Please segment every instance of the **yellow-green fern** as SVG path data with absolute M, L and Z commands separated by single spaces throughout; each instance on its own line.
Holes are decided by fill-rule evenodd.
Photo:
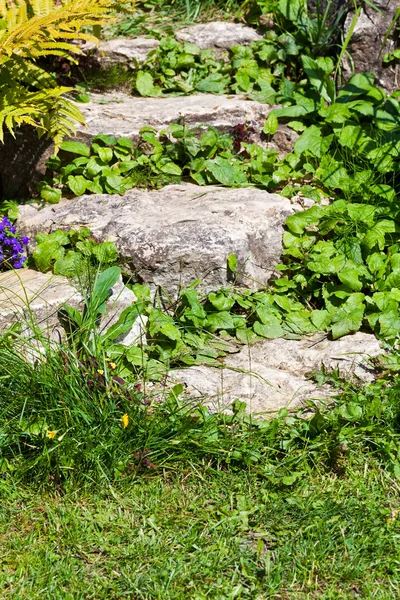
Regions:
M 76 105 L 65 96 L 71 89 L 58 86 L 54 78 L 36 64 L 36 59 L 50 55 L 67 56 L 73 52 L 79 52 L 79 47 L 73 43 L 77 40 L 97 40 L 94 36 L 81 30 L 90 26 L 97 27 L 109 19 L 110 11 L 115 8 L 115 2 L 110 0 L 0 0 L 0 141 L 4 140 L 4 128 L 8 129 L 13 135 L 17 127 L 23 124 L 28 124 L 37 128 L 40 136 L 45 135 L 53 137 L 57 147 L 65 136 L 75 133 L 76 122 L 83 122 L 83 117 Z

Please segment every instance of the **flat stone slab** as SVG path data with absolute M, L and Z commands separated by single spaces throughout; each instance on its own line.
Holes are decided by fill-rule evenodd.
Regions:
M 30 332 L 33 324 L 37 325 L 52 338 L 59 340 L 59 336 L 56 332 L 60 330 L 57 312 L 65 304 L 80 308 L 84 300 L 83 292 L 69 279 L 49 273 L 43 273 L 30 269 L 21 269 L 0 273 L 0 330 L 10 327 L 12 323 L 21 322 L 23 326 L 23 332 Z M 102 320 L 104 331 L 117 321 L 122 311 L 133 303 L 137 299 L 132 291 L 125 287 L 121 278 L 112 289 L 112 295 L 108 303 L 106 312 Z M 134 328 L 121 339 L 118 343 L 131 343 L 139 338 L 142 333 L 140 322 L 134 324 Z
M 107 66 L 111 64 L 122 63 L 131 66 L 135 66 L 135 62 L 142 63 L 145 61 L 149 53 L 160 45 L 159 41 L 155 39 L 142 37 L 136 38 L 116 38 L 105 42 L 101 42 L 95 51 L 102 65 Z
M 111 240 L 115 242 L 121 256 L 133 272 L 133 276 L 147 284 L 163 287 L 172 292 L 198 279 L 204 279 L 202 286 L 206 291 L 230 283 L 226 268 L 227 257 L 232 253 L 236 254 L 240 274 L 238 282 L 253 289 L 264 285 L 270 280 L 282 251 L 283 224 L 288 216 L 301 208 L 281 196 L 252 188 L 226 188 L 214 186 L 201 187 L 191 184 L 169 185 L 159 191 L 129 190 L 124 196 L 114 195 L 87 195 L 71 200 L 63 200 L 57 205 L 49 205 L 40 211 L 31 205 L 20 206 L 19 228 L 32 239 L 38 231 L 46 233 L 61 229 L 67 230 L 84 226 L 88 227 L 97 241 Z
M 374 377 L 374 369 L 368 365 L 368 358 L 382 354 L 380 344 L 374 335 L 359 332 L 336 340 L 330 340 L 322 333 L 299 340 L 276 339 L 264 341 L 242 349 L 238 354 L 226 356 L 220 368 L 205 366 L 198 366 L 172 371 L 170 375 L 187 386 L 187 394 L 215 410 L 225 410 L 236 398 L 246 402 L 248 413 L 264 416 L 279 410 L 284 407 L 295 408 L 303 406 L 306 400 L 327 401 L 333 392 L 329 386 L 319 387 L 307 377 L 308 373 L 319 370 L 323 364 L 330 369 L 339 368 L 341 374 L 348 378 L 355 377 L 365 382 L 372 381 Z
M 134 97 L 120 92 L 115 93 L 92 94 L 90 103 L 78 105 L 85 118 L 87 126 L 79 125 L 76 139 L 90 143 L 97 134 L 107 134 L 119 137 L 127 137 L 135 142 L 139 141 L 139 130 L 145 126 L 152 126 L 159 132 L 181 119 L 189 126 L 204 129 L 209 125 L 220 131 L 230 132 L 235 125 L 246 123 L 251 124 L 255 131 L 249 141 L 277 151 L 284 154 L 292 150 L 297 134 L 282 124 L 271 140 L 267 142 L 263 139 L 262 130 L 266 119 L 275 106 L 247 100 L 243 96 L 227 95 L 198 94 L 186 97 L 173 97 L 151 98 Z M 0 175 L 4 197 L 12 198 L 31 197 L 35 191 L 35 182 L 43 178 L 45 171 L 45 163 L 54 150 L 52 143 L 44 139 L 38 140 L 37 133 L 26 127 L 16 131 L 16 140 L 6 133 L 6 144 L 0 144 Z
M 78 127 L 78 137 L 86 141 L 91 141 L 95 135 L 100 133 L 126 137 L 136 141 L 139 137 L 139 132 L 142 127 L 149 126 L 153 127 L 158 131 L 167 128 L 169 124 L 175 123 L 180 119 L 184 119 L 185 124 L 191 127 L 205 126 L 210 125 L 221 131 L 229 131 L 237 124 L 248 122 L 261 132 L 266 119 L 275 106 L 262 104 L 258 102 L 246 100 L 244 96 L 200 94 L 188 96 L 152 98 L 133 97 L 120 92 L 114 93 L 92 94 L 90 103 L 78 105 L 86 120 L 86 127 Z
M 243 24 L 242 23 L 221 22 L 211 22 L 203 24 L 198 24 L 178 30 L 175 34 L 177 41 L 193 43 L 202 49 L 212 48 L 213 49 L 228 49 L 238 45 L 247 45 L 252 42 L 262 40 L 263 36 L 258 33 L 253 29 Z

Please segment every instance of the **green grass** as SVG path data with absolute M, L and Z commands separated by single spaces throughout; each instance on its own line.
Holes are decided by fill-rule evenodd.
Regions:
M 120 489 L 108 490 L 92 495 L 83 491 L 60 495 L 56 488 L 51 492 L 40 492 L 3 483 L 1 488 L 0 535 L 2 562 L 0 569 L 0 595 L 7 598 L 90 599 L 132 598 L 139 599 L 226 599 L 235 598 L 330 599 L 373 598 L 387 600 L 400 596 L 400 522 L 396 515 L 400 508 L 399 484 L 382 471 L 369 454 L 348 457 L 345 475 L 317 472 L 299 482 L 295 488 L 274 486 L 250 470 L 214 470 L 208 467 L 177 466 L 176 470 L 138 478 Z
M 118 21 L 111 24 L 103 29 L 103 37 L 110 38 L 121 36 L 133 37 L 144 35 L 157 37 L 167 34 L 171 34 L 178 29 L 200 22 L 205 22 L 221 20 L 233 20 L 236 15 L 241 15 L 241 2 L 237 0 L 172 0 L 146 0 L 137 2 L 133 15 L 122 15 Z

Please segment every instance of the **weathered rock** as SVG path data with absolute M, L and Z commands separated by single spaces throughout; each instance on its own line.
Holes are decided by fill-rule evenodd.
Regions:
M 208 405 L 214 410 L 227 408 L 235 398 L 247 402 L 247 409 L 250 413 L 265 415 L 285 407 L 295 408 L 303 405 L 306 400 L 327 400 L 333 391 L 327 386 L 319 387 L 307 378 L 307 373 L 320 369 L 323 364 L 330 369 L 339 368 L 341 373 L 349 378 L 356 377 L 366 382 L 373 379 L 373 368 L 368 365 L 367 359 L 382 353 L 380 346 L 374 335 L 359 332 L 334 341 L 328 339 L 322 334 L 300 340 L 289 340 L 283 339 L 267 340 L 242 349 L 238 354 L 227 356 L 220 368 L 204 366 L 196 366 L 170 372 L 173 378 L 186 384 L 188 394 Z
M 39 272 L 29 269 L 22 269 L 17 271 L 11 271 L 0 274 L 0 330 L 10 327 L 12 323 L 19 321 L 23 324 L 23 331 L 29 332 L 34 324 L 49 334 L 51 338 L 58 340 L 60 329 L 57 313 L 64 303 L 78 308 L 82 306 L 84 299 L 82 292 L 67 278 Z M 117 321 L 122 311 L 133 303 L 137 299 L 132 291 L 123 285 L 121 278 L 112 289 L 112 294 L 107 306 L 107 311 L 102 319 L 101 329 L 105 331 Z M 118 343 L 129 344 L 138 340 L 143 333 L 142 323 L 138 320 L 130 332 L 118 339 Z
M 390 65 L 385 66 L 382 61 L 385 54 L 395 49 L 395 43 L 393 35 L 389 37 L 381 53 L 381 48 L 386 34 L 398 8 L 400 7 L 399 2 L 384 0 L 374 0 L 374 3 L 379 10 L 379 12 L 364 3 L 352 36 L 351 42 L 348 48 L 354 64 L 355 73 L 364 72 L 373 72 L 375 76 L 375 83 L 391 93 L 400 86 L 400 68 Z M 349 12 L 345 22 L 345 34 L 347 35 L 355 13 Z M 345 64 L 347 78 L 352 74 L 350 64 Z
M 175 123 L 181 118 L 189 127 L 205 128 L 208 124 L 222 131 L 230 132 L 234 126 L 244 123 L 251 124 L 255 131 L 251 138 L 252 143 L 261 143 L 266 147 L 285 153 L 291 150 L 296 137 L 294 132 L 282 126 L 269 143 L 261 142 L 263 126 L 268 115 L 275 106 L 247 100 L 242 96 L 200 94 L 186 97 L 146 98 L 133 97 L 120 92 L 115 93 L 93 94 L 90 103 L 78 105 L 84 115 L 87 125 L 78 127 L 77 139 L 90 143 L 94 136 L 101 133 L 127 137 L 136 142 L 139 138 L 139 131 L 144 126 L 152 126 L 158 131 L 168 128 L 168 124 Z M 45 171 L 45 163 L 53 151 L 52 144 L 46 140 L 38 140 L 37 132 L 29 128 L 24 128 L 17 132 L 17 141 L 7 135 L 6 144 L 0 146 L 0 196 L 6 199 L 32 196 L 36 181 L 42 179 Z
M 73 200 L 63 200 L 57 205 L 48 206 L 38 211 L 32 206 L 21 206 L 20 229 L 32 237 L 38 232 L 46 232 L 83 226 L 89 227 L 95 239 L 101 241 L 110 240 L 115 242 L 120 253 L 140 281 L 172 291 L 195 280 L 204 278 L 203 289 L 210 289 L 227 284 L 226 258 L 233 252 L 237 257 L 240 268 L 239 282 L 250 287 L 255 287 L 266 284 L 272 276 L 282 250 L 281 241 L 284 222 L 288 216 L 300 208 L 281 196 L 257 189 L 249 188 L 234 189 L 211 186 L 205 188 L 190 184 L 168 186 L 157 191 L 130 190 L 123 197 L 116 195 L 86 195 Z
M 119 38 L 110 40 L 105 42 L 101 42 L 95 52 L 102 65 L 107 66 L 111 64 L 121 63 L 131 66 L 135 66 L 136 62 L 140 64 L 145 61 L 150 51 L 156 49 L 160 44 L 158 40 L 144 37 L 136 38 Z
M 199 94 L 183 97 L 144 98 L 129 96 L 122 93 L 92 94 L 91 102 L 79 106 L 85 117 L 87 128 L 80 127 L 78 135 L 82 139 L 90 141 L 97 133 L 111 134 L 117 136 L 124 136 L 134 140 L 138 139 L 140 129 L 145 126 L 150 126 L 159 131 L 166 128 L 172 123 L 176 123 L 179 119 L 183 119 L 186 125 L 193 127 L 210 125 L 222 131 L 228 131 L 237 124 L 247 122 L 252 124 L 260 133 L 268 115 L 275 106 L 262 104 L 258 102 L 246 100 L 244 96 Z
M 209 22 L 209 23 L 193 25 L 177 31 L 175 35 L 179 41 L 192 43 L 203 49 L 211 48 L 214 49 L 228 49 L 234 46 L 250 44 L 252 42 L 262 40 L 263 36 L 259 34 L 253 29 L 242 24 L 227 22 Z
M 0 199 L 10 199 L 26 197 L 31 197 L 35 191 L 35 183 L 43 178 L 45 170 L 45 163 L 52 153 L 54 148 L 53 143 L 45 138 L 38 139 L 38 134 L 36 130 L 30 127 L 25 126 L 16 130 L 15 138 L 7 132 L 5 134 L 4 143 L 0 144 Z

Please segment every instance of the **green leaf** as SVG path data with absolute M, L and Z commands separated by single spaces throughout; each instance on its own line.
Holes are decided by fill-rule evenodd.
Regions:
M 62 195 L 62 191 L 59 189 L 54 188 L 48 185 L 46 185 L 41 187 L 40 194 L 41 198 L 47 202 L 51 203 L 52 204 L 57 204 L 60 200 Z
M 101 147 L 99 146 L 97 150 L 97 152 L 101 160 L 105 163 L 109 163 L 111 160 L 113 156 L 113 150 L 110 148 Z
M 230 313 L 226 311 L 220 311 L 222 312 L 210 313 L 207 316 L 207 326 L 212 330 L 210 331 L 215 331 L 219 329 L 233 329 L 234 325 L 232 317 Z
M 244 185 L 247 183 L 247 179 L 243 171 L 240 167 L 238 162 L 227 159 L 217 155 L 215 159 L 206 161 L 205 165 L 205 169 L 212 173 L 215 179 L 220 183 L 226 186 L 231 186 Z
M 314 125 L 307 128 L 296 142 L 294 146 L 294 150 L 296 154 L 302 154 L 303 152 L 307 152 L 319 158 L 320 158 L 326 153 L 330 146 L 333 136 L 333 135 L 322 137 L 321 134 L 321 128 Z
M 65 255 L 65 251 L 58 241 L 54 240 L 53 241 L 49 240 L 39 244 L 33 252 L 33 258 L 36 266 L 38 270 L 42 272 L 46 272 L 51 269 L 52 264 L 58 259 L 60 259 Z
M 143 71 L 139 71 L 137 75 L 136 82 L 136 88 L 140 95 L 146 97 L 153 95 L 154 87 L 154 81 L 152 75 L 148 72 Z
M 284 332 L 280 324 L 278 318 L 271 314 L 264 314 L 263 324 L 256 320 L 253 326 L 254 332 L 258 335 L 270 339 L 279 338 L 283 336 Z
M 208 294 L 208 299 L 213 306 L 219 311 L 229 311 L 235 303 L 234 299 L 227 296 L 222 292 L 216 293 L 212 292 Z
M 92 252 L 100 264 L 104 265 L 110 263 L 114 263 L 118 258 L 118 252 L 116 247 L 113 242 L 104 242 L 97 245 L 93 245 Z
M 196 90 L 201 92 L 212 93 L 216 93 L 216 94 L 224 92 L 229 83 L 229 78 L 217 73 L 215 73 L 206 77 L 199 82 L 196 86 Z
M 69 176 L 67 182 L 68 186 L 73 193 L 78 197 L 84 194 L 87 188 L 87 181 L 83 176 L 77 175 L 79 176 Z
M 288 217 L 285 224 L 290 230 L 292 232 L 296 234 L 303 234 L 305 228 L 316 225 L 323 214 L 323 209 L 320 207 L 315 205 L 310 208 L 304 211 L 300 211 Z
M 344 304 L 333 314 L 332 321 L 332 335 L 334 340 L 350 333 L 353 333 L 359 330 L 362 324 L 364 314 L 365 306 L 363 302 L 364 294 L 359 293 L 355 293 L 350 295 Z
M 90 304 L 90 308 L 96 312 L 104 312 L 106 307 L 105 304 L 110 296 L 112 288 L 117 282 L 121 275 L 121 268 L 115 267 L 110 267 L 101 273 L 97 275 L 94 283 L 92 292 L 89 303 Z
M 305 0 L 278 0 L 278 8 L 282 15 L 287 19 L 295 23 L 299 21 L 301 17 L 307 16 L 307 5 Z
M 278 119 L 275 113 L 271 112 L 268 116 L 263 129 L 263 132 L 268 135 L 274 135 L 278 129 Z
M 84 262 L 81 254 L 73 250 L 69 250 L 64 257 L 57 259 L 54 264 L 53 269 L 54 274 L 69 277 L 73 277 L 78 275 L 82 273 Z
M 63 151 L 75 154 L 82 156 L 89 157 L 90 155 L 90 149 L 88 145 L 84 143 L 80 142 L 62 142 L 59 148 Z
M 237 266 L 237 259 L 235 254 L 230 254 L 228 257 L 227 262 L 227 266 L 230 272 L 232 273 L 236 272 Z

